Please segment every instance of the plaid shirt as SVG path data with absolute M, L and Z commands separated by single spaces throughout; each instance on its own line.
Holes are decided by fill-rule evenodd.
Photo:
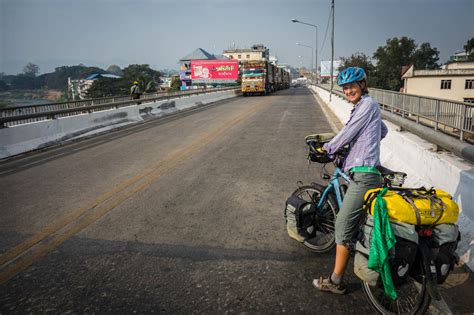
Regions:
M 388 129 L 381 119 L 379 104 L 368 95 L 363 95 L 360 101 L 354 107 L 351 112 L 349 120 L 344 127 L 330 142 L 326 143 L 323 147 L 331 156 L 343 147 L 348 144 L 350 149 L 344 163 L 344 171 L 347 172 L 354 166 L 380 166 L 380 141 L 386 136 Z

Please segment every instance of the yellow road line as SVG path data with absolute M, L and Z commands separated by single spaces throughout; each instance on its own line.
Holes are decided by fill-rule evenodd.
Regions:
M 0 255 L 0 266 L 20 255 L 22 253 L 32 247 L 60 229 L 81 217 L 84 213 L 100 204 L 119 192 L 136 183 L 154 171 L 163 161 L 160 160 L 149 168 L 121 184 L 112 190 L 101 195 L 88 205 L 77 210 L 71 213 L 50 225 L 46 227 L 36 234 L 32 236 L 13 248 Z M 165 160 L 169 160 L 171 156 L 174 158 L 180 154 L 181 154 L 182 149 L 178 149 L 176 153 L 171 152 Z
M 235 118 L 225 122 L 205 136 L 194 141 L 189 145 L 181 149 L 176 150 L 169 154 L 165 159 L 160 161 L 140 174 L 135 176 L 123 183 L 118 187 L 102 195 L 89 205 L 80 209 L 52 224 L 1 256 L 0 263 L 3 265 L 9 262 L 46 238 L 64 228 L 68 225 L 72 225 L 44 244 L 40 244 L 38 248 L 30 254 L 19 258 L 10 265 L 6 266 L 0 273 L 0 284 L 4 283 L 39 260 L 60 245 L 65 241 L 99 219 L 136 193 L 148 187 L 160 177 L 167 172 L 178 166 L 188 158 L 202 149 L 236 125 L 258 111 L 261 101 L 253 107 Z M 147 179 L 132 189 L 121 194 L 117 194 L 131 187 L 142 179 Z

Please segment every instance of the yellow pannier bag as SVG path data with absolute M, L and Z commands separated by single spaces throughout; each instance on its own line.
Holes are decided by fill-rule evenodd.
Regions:
M 390 188 L 383 197 L 385 201 L 389 216 L 391 221 L 400 222 L 416 225 L 455 224 L 458 218 L 459 210 L 458 205 L 452 200 L 452 196 L 443 190 L 433 188 L 429 189 L 423 188 Z M 373 215 L 374 205 L 376 196 L 383 188 L 370 189 L 365 195 L 365 208 L 368 213 Z

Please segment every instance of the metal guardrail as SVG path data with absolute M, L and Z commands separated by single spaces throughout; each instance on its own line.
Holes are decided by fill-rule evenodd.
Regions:
M 384 109 L 416 122 L 417 124 L 421 124 L 443 132 L 455 137 L 462 141 L 474 140 L 474 127 L 473 123 L 474 115 L 474 104 L 427 97 L 422 97 L 415 95 L 377 89 L 371 89 L 371 94 L 381 105 Z
M 425 126 L 457 138 L 462 141 L 470 143 L 474 143 L 474 104 L 434 98 L 426 97 L 403 93 L 372 88 L 370 88 L 370 95 L 380 104 L 382 109 Z M 338 90 L 332 90 L 336 94 L 344 98 L 342 90 L 338 87 Z M 320 85 L 318 86 L 324 89 L 329 90 L 326 86 Z
M 34 122 L 45 120 L 71 116 L 116 108 L 141 103 L 176 97 L 200 94 L 221 91 L 238 89 L 233 87 L 231 88 L 217 88 L 201 90 L 193 90 L 173 92 L 163 92 L 144 94 L 137 100 L 130 99 L 130 96 L 119 96 L 64 102 L 18 107 L 8 107 L 0 109 L 0 128 L 9 127 Z

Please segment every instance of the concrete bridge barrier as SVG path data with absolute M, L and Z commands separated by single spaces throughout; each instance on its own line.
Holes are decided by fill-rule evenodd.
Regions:
M 99 111 L 61 118 L 44 120 L 0 129 L 0 159 L 43 148 L 69 140 L 86 136 L 125 125 L 139 122 L 150 116 L 154 116 L 158 117 L 169 114 L 173 112 L 211 103 L 228 98 L 236 97 L 239 93 L 235 90 L 225 90 L 221 91 L 194 95 L 188 95 L 134 105 L 108 110 Z
M 433 186 L 444 190 L 451 194 L 462 210 L 458 222 L 462 237 L 458 250 L 462 263 L 466 264 L 470 269 L 474 271 L 474 255 L 473 251 L 474 241 L 474 164 L 460 158 L 449 152 L 437 150 L 437 146 L 419 137 L 404 130 L 398 126 L 384 120 L 389 130 L 388 134 L 381 144 L 381 163 L 388 168 L 408 173 L 405 187 Z M 333 94 L 329 101 L 329 92 L 319 87 L 311 87 L 319 97 L 339 119 L 344 124 L 349 118 L 352 104 Z

